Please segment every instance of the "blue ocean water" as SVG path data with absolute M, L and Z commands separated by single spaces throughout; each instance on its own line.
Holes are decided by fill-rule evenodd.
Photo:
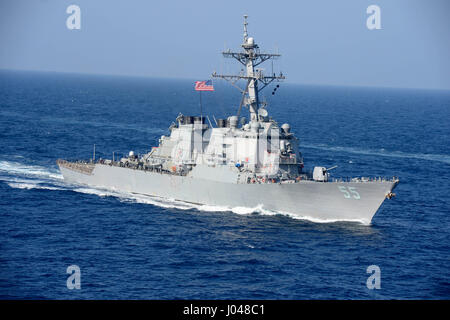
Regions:
M 450 173 L 450 92 L 411 90 L 282 85 L 274 97 L 267 88 L 270 114 L 281 123 L 289 122 L 299 138 L 307 167 L 339 165 L 334 174 L 338 176 L 398 176 L 397 197 L 384 203 L 370 225 L 344 222 L 318 223 L 254 209 L 228 211 L 89 188 L 65 185 L 55 163 L 56 158 L 89 159 L 95 142 L 97 156 L 107 158 L 133 150 L 139 154 L 149 151 L 179 113 L 199 114 L 199 98 L 190 80 L 175 80 L 0 71 L 0 297 L 4 299 L 405 299 L 450 299 L 449 249 L 450 209 L 449 185 Z M 217 119 L 237 110 L 239 92 L 215 82 L 216 92 L 203 94 L 204 112 Z M 81 270 L 81 290 L 67 290 L 68 265 L 78 265 Z M 366 286 L 369 265 L 378 265 L 381 271 L 381 289 L 369 290 Z

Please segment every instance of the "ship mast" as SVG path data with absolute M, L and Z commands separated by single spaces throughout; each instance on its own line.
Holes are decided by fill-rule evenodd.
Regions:
M 229 49 L 221 53 L 227 58 L 233 58 L 235 59 L 245 66 L 246 73 L 242 73 L 238 75 L 221 75 L 214 72 L 211 77 L 225 79 L 242 92 L 242 98 L 237 115 L 239 118 L 242 106 L 244 105 L 248 106 L 250 114 L 250 121 L 258 121 L 258 110 L 264 106 L 259 99 L 259 92 L 261 91 L 268 85 L 275 80 L 278 81 L 285 79 L 284 75 L 281 73 L 278 75 L 273 74 L 269 76 L 265 76 L 262 70 L 255 67 L 269 59 L 274 59 L 280 56 L 280 54 L 261 53 L 258 46 L 252 37 L 248 37 L 247 28 L 247 15 L 244 15 L 244 25 L 243 44 L 241 45 L 244 50 L 240 52 L 233 52 Z M 244 90 L 235 84 L 241 79 L 248 80 Z M 261 82 L 261 87 L 258 86 Z

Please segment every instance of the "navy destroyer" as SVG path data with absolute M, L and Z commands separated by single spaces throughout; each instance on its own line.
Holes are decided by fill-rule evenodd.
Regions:
M 299 148 L 299 141 L 293 133 L 289 124 L 280 125 L 268 115 L 267 103 L 258 94 L 271 83 L 281 81 L 285 78 L 283 73 L 266 75 L 258 65 L 268 60 L 278 58 L 279 54 L 261 52 L 253 37 L 249 37 L 247 31 L 247 16 L 244 16 L 244 31 L 242 49 L 236 52 L 230 50 L 223 52 L 223 56 L 235 59 L 245 67 L 239 75 L 221 75 L 214 72 L 211 77 L 226 80 L 240 90 L 242 95 L 237 111 L 226 119 L 214 119 L 215 126 L 203 116 L 179 115 L 169 128 L 170 134 L 159 139 L 159 145 L 143 156 L 138 156 L 132 151 L 125 157 L 119 159 L 99 160 L 79 161 L 58 160 L 57 163 L 65 180 L 72 183 L 178 200 L 192 203 L 226 207 L 260 207 L 275 212 L 324 221 L 358 221 L 368 225 L 384 200 L 394 196 L 393 190 L 400 181 L 396 178 L 355 178 L 343 179 L 330 177 L 330 168 L 316 166 L 310 172 L 304 169 L 303 158 Z M 243 108 L 248 109 L 248 120 L 241 116 Z M 243 89 L 236 84 L 238 80 L 245 80 Z

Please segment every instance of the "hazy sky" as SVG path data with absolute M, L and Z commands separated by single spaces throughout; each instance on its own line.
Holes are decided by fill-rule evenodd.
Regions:
M 242 15 L 249 14 L 249 31 L 264 52 L 278 49 L 283 56 L 275 65 L 286 74 L 289 83 L 376 86 L 450 89 L 450 0 L 362 0 L 254 1 L 246 0 L 207 1 L 101 0 L 0 0 L 0 69 L 18 69 L 178 78 L 207 79 L 214 70 L 221 71 L 229 69 L 230 62 L 225 62 L 220 53 L 225 48 L 239 49 L 242 41 Z M 66 7 L 76 3 L 81 9 L 81 30 L 69 30 L 66 26 Z M 376 3 L 381 9 L 381 30 L 368 30 L 366 7 Z

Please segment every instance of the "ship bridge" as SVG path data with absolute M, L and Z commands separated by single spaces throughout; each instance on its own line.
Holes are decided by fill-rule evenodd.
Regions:
M 281 81 L 285 79 L 282 73 L 265 75 L 262 69 L 256 67 L 266 61 L 280 57 L 279 53 L 266 53 L 261 51 L 254 38 L 248 36 L 247 25 L 247 18 L 245 14 L 242 51 L 236 52 L 228 49 L 222 53 L 225 58 L 234 58 L 245 67 L 245 72 L 237 75 L 228 75 L 213 73 L 212 77 L 223 79 L 229 82 L 241 92 L 241 99 L 236 114 L 230 116 L 226 119 L 214 119 L 217 126 L 207 125 L 204 117 L 187 116 L 180 114 L 170 128 L 170 136 L 161 136 L 159 147 L 155 148 L 145 158 L 147 162 L 161 161 L 163 167 L 169 170 L 175 170 L 182 173 L 190 171 L 195 166 L 203 165 L 212 166 L 229 166 L 234 167 L 241 172 L 248 172 L 259 176 L 271 178 L 295 178 L 302 174 L 303 159 L 299 150 L 298 139 L 291 133 L 289 124 L 285 124 L 280 127 L 269 115 L 267 108 L 267 103 L 260 98 L 260 92 L 274 81 Z M 249 122 L 245 117 L 241 117 L 242 108 L 248 108 L 249 116 Z M 238 84 L 239 79 L 245 82 L 243 89 Z

